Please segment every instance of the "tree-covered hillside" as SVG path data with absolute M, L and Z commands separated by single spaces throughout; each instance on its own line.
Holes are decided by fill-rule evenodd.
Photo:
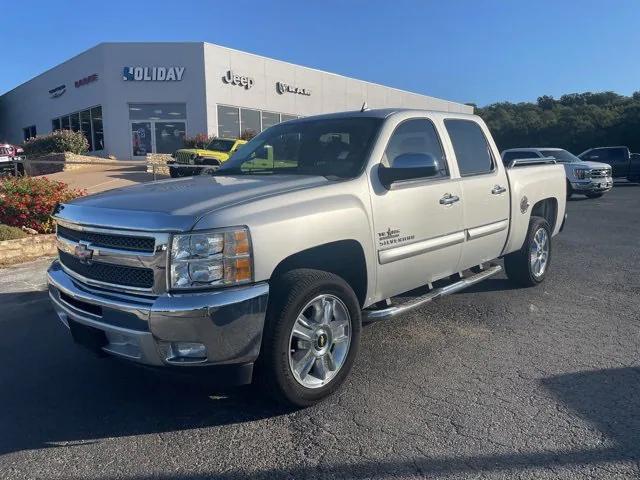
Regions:
M 548 96 L 539 97 L 536 103 L 514 103 L 504 102 L 476 108 L 476 113 L 482 117 L 491 129 L 500 150 L 518 147 L 561 147 L 577 154 L 591 147 L 600 146 L 626 145 L 634 152 L 640 152 L 640 90 L 629 97 L 610 92 L 594 93 L 589 92 L 563 95 L 558 99 Z

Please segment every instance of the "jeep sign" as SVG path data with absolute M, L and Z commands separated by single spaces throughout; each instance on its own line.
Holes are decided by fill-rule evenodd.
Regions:
M 229 70 L 222 78 L 223 82 L 229 84 L 243 87 L 247 90 L 251 88 L 255 83 L 253 78 L 236 74 Z
M 126 66 L 123 70 L 123 80 L 126 81 L 181 81 L 185 71 L 185 67 L 178 67 L 174 66 L 170 67 L 153 67 L 131 66 Z

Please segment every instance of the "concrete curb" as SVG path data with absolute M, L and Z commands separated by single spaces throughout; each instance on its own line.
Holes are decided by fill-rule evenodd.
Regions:
M 13 240 L 0 241 L 0 265 L 10 265 L 46 256 L 56 255 L 56 238 L 55 234 L 44 234 L 42 235 L 33 235 L 25 238 Z

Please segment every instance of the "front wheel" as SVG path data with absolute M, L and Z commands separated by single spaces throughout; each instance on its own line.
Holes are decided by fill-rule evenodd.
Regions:
M 589 198 L 599 198 L 603 196 L 603 193 L 588 193 L 585 195 Z
M 273 294 L 268 309 L 261 354 L 258 364 L 259 383 L 277 400 L 298 407 L 305 407 L 315 404 L 338 389 L 348 376 L 358 351 L 361 326 L 361 318 L 359 302 L 350 286 L 342 278 L 330 273 L 316 270 L 298 269 L 287 273 L 273 282 L 272 289 Z
M 533 216 L 530 221 L 527 236 L 521 249 L 505 256 L 504 261 L 507 277 L 513 282 L 519 285 L 528 287 L 537 285 L 543 281 L 549 268 L 551 259 L 551 229 L 547 221 L 543 218 Z

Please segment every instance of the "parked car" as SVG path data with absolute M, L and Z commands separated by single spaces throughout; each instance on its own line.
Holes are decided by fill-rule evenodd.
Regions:
M 562 230 L 565 220 L 565 175 L 562 167 L 541 159 L 505 168 L 487 126 L 478 116 L 441 112 L 390 109 L 332 114 L 294 120 L 271 127 L 253 139 L 211 177 L 196 176 L 137 185 L 82 198 L 60 206 L 56 211 L 59 257 L 48 270 L 49 293 L 55 310 L 75 341 L 97 351 L 147 365 L 189 371 L 210 372 L 209 366 L 235 384 L 256 380 L 277 399 L 299 406 L 311 405 L 335 391 L 347 377 L 358 353 L 362 322 L 386 320 L 491 277 L 503 269 L 492 261 L 502 257 L 508 279 L 521 286 L 536 286 L 549 274 L 553 237 Z M 265 149 L 275 156 L 272 165 L 264 162 Z
M 175 160 L 169 163 L 170 174 L 172 178 L 205 174 L 209 174 L 216 170 L 236 152 L 240 146 L 247 143 L 245 140 L 224 138 L 218 138 L 211 141 L 205 149 L 178 149 L 172 156 Z M 210 166 L 210 168 L 189 168 L 190 165 Z
M 24 157 L 24 150 L 20 147 L 5 143 L 6 144 L 0 144 L 0 175 L 11 175 L 16 173 L 23 174 L 24 170 L 24 165 L 18 161 Z M 15 167 L 17 162 L 17 168 Z
M 640 182 L 640 155 L 631 153 L 628 147 L 620 146 L 613 147 L 598 147 L 589 149 L 579 155 L 582 160 L 604 162 L 612 166 L 612 173 L 614 178 L 626 178 L 630 181 L 635 182 Z
M 613 187 L 612 171 L 611 166 L 605 163 L 582 160 L 566 150 L 555 148 L 516 148 L 502 151 L 502 160 L 508 165 L 512 160 L 531 158 L 552 158 L 564 166 L 567 186 L 567 195 L 569 198 L 573 194 L 583 194 L 590 198 L 598 198 Z

